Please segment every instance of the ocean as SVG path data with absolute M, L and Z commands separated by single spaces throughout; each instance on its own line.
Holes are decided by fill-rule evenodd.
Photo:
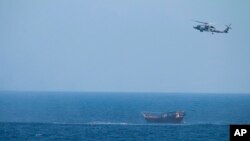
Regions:
M 0 92 L 0 141 L 47 141 L 62 140 L 73 141 L 77 140 L 88 141 L 182 141 L 229 141 L 229 124 L 250 124 L 250 95 L 246 94 L 214 94 L 170 93 L 113 93 L 75 92 Z M 185 111 L 186 115 L 182 124 L 155 124 L 147 123 L 141 114 L 142 111 L 162 112 L 167 111 L 175 111 L 178 110 Z

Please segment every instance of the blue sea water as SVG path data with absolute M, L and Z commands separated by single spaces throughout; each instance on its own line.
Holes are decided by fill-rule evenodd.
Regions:
M 153 141 L 218 141 L 229 141 L 229 124 L 250 124 L 250 95 L 246 94 L 196 94 L 186 93 L 182 94 L 166 93 L 104 93 L 60 92 L 0 92 L 0 140 L 13 141 L 41 140 L 43 141 L 66 140 L 103 141 L 140 141 L 144 140 Z M 142 111 L 151 111 L 156 112 L 171 111 L 182 110 L 186 112 L 186 116 L 183 124 L 152 124 L 146 123 L 141 114 Z

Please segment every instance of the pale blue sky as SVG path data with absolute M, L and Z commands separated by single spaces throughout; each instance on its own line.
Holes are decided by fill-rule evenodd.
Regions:
M 61 91 L 101 91 L 140 92 L 192 92 L 215 93 L 250 93 L 250 0 L 208 0 L 204 1 L 198 0 L 189 1 L 185 0 L 35 0 L 0 0 L 0 90 Z M 200 33 L 191 27 L 197 24 L 190 19 L 207 21 L 215 23 L 217 28 L 224 29 L 226 24 L 232 24 L 233 29 L 227 34 Z

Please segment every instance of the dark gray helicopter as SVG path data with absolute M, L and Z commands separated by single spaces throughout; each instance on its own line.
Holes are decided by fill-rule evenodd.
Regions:
M 204 22 L 193 20 L 194 21 L 200 23 L 202 23 L 202 25 L 198 25 L 193 27 L 195 29 L 199 30 L 201 32 L 205 31 L 206 32 L 211 32 L 212 34 L 215 33 L 228 33 L 229 29 L 233 29 L 229 26 L 231 26 L 231 23 L 230 25 L 226 25 L 226 29 L 224 30 L 219 30 L 217 29 L 209 23 L 205 22 Z

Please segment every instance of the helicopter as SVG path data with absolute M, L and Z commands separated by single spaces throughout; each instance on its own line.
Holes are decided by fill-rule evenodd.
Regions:
M 219 30 L 214 27 L 211 23 L 205 22 L 194 20 L 193 20 L 194 22 L 201 23 L 201 25 L 194 26 L 193 28 L 200 31 L 201 32 L 205 31 L 206 32 L 211 32 L 212 34 L 217 33 L 228 33 L 229 29 L 233 29 L 231 28 L 231 24 L 227 25 L 226 24 L 226 29 L 222 30 Z

